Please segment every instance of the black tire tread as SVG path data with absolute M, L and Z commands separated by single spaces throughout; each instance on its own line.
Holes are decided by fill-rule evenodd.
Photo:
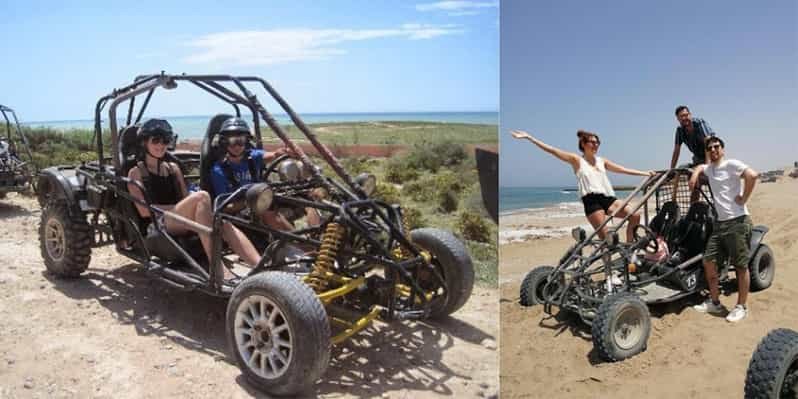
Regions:
M 539 284 L 540 280 L 546 278 L 555 268 L 551 266 L 539 266 L 527 272 L 522 282 L 520 289 L 520 299 L 519 301 L 522 306 L 532 306 L 542 303 L 537 300 L 535 293 L 535 287 Z
M 750 360 L 746 376 L 744 392 L 747 399 L 763 399 L 778 398 L 785 375 L 790 366 L 798 357 L 798 332 L 788 329 L 781 328 L 772 331 L 760 341 Z
M 617 308 L 628 301 L 636 302 L 644 311 L 646 317 L 651 317 L 647 305 L 635 294 L 628 292 L 622 292 L 607 297 L 601 304 L 596 312 L 596 316 L 592 323 L 592 329 L 591 333 L 594 346 L 600 358 L 611 362 L 615 362 L 636 355 L 636 353 L 629 356 L 618 356 L 611 348 L 608 339 L 611 335 L 610 330 L 612 323 L 612 315 L 617 314 Z M 651 326 L 649 322 L 649 328 L 643 339 L 644 344 L 640 352 L 645 351 L 650 333 Z
M 770 247 L 765 244 L 761 244 L 755 255 L 751 260 L 749 267 L 750 277 L 750 285 L 751 291 L 760 291 L 769 288 L 775 277 L 775 267 L 776 267 L 774 255 Z M 768 280 L 760 280 L 758 274 L 759 268 L 758 268 L 761 257 L 768 255 L 771 260 L 771 273 Z
M 228 303 L 226 314 L 226 326 L 228 343 L 231 352 L 247 380 L 257 387 L 271 394 L 282 395 L 294 395 L 311 387 L 324 373 L 329 365 L 331 353 L 331 330 L 325 309 L 313 290 L 294 275 L 283 272 L 271 271 L 258 274 L 246 279 L 236 287 Z M 286 317 L 292 319 L 293 323 L 289 320 L 294 336 L 294 340 L 301 344 L 294 347 L 306 349 L 295 352 L 295 356 L 303 358 L 294 358 L 286 373 L 271 382 L 265 381 L 250 372 L 243 363 L 237 349 L 233 327 L 236 309 L 244 296 L 251 292 L 267 296 L 280 306 Z
M 441 318 L 453 313 L 462 307 L 469 299 L 473 289 L 475 274 L 472 261 L 463 243 L 450 232 L 434 228 L 422 228 L 411 231 L 411 237 L 413 242 L 430 251 L 439 258 L 447 283 L 455 283 L 449 293 L 446 304 L 437 311 L 433 311 L 430 318 Z
M 81 213 L 71 215 L 65 201 L 51 201 L 42 210 L 39 233 L 41 255 L 48 271 L 59 277 L 68 278 L 77 278 L 87 269 L 91 259 L 91 251 L 93 240 L 91 228 L 86 220 L 85 215 Z M 63 226 L 66 239 L 66 245 L 64 257 L 61 262 L 56 262 L 48 256 L 45 246 L 45 228 L 47 220 L 52 217 L 58 218 Z

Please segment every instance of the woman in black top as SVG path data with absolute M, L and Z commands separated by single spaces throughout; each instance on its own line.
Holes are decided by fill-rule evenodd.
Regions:
M 163 160 L 173 136 L 172 129 L 166 120 L 150 119 L 143 124 L 139 134 L 140 142 L 143 152 L 143 159 L 129 171 L 128 178 L 142 183 L 150 195 L 154 205 L 161 209 L 168 210 L 208 227 L 212 226 L 212 204 L 209 194 L 203 190 L 189 194 L 180 168 L 174 163 Z M 255 266 L 258 262 L 261 256 L 251 242 L 242 232 L 226 221 L 223 225 L 223 237 L 235 253 L 239 255 L 245 263 Z M 165 226 L 168 233 L 180 235 L 191 230 L 186 226 L 171 218 L 165 218 Z M 211 243 L 210 236 L 206 234 L 199 234 L 202 245 L 208 259 L 211 259 Z M 134 184 L 128 184 L 128 190 L 133 197 L 144 200 L 143 194 Z M 136 207 L 140 215 L 145 218 L 153 217 L 148 208 L 137 203 Z

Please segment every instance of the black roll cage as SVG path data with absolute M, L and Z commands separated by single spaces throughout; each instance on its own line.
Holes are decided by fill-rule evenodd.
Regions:
M 24 133 L 20 127 L 15 111 L 9 107 L 0 104 L 0 111 L 5 121 L 6 133 L 6 137 L 10 144 L 13 142 L 12 133 L 12 126 L 17 135 L 24 145 L 26 154 L 32 166 L 33 164 L 33 157 L 29 147 L 29 143 Z M 8 118 L 10 114 L 11 118 Z

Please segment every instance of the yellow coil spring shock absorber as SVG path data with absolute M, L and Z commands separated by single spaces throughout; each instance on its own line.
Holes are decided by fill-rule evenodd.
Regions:
M 409 248 L 407 248 L 398 243 L 394 249 L 393 254 L 397 259 L 406 259 L 411 257 L 412 253 Z M 410 227 L 407 218 L 403 218 L 402 225 L 403 231 L 408 241 L 411 241 L 410 231 Z
M 343 238 L 345 233 L 345 228 L 338 223 L 330 222 L 326 227 L 321 237 L 321 245 L 317 259 L 309 276 L 308 283 L 318 291 L 324 290 L 328 288 L 330 280 L 329 278 L 333 268 Z

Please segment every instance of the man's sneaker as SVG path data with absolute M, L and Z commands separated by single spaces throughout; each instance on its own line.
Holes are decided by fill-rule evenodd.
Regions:
M 702 313 L 707 313 L 716 314 L 723 313 L 725 307 L 721 304 L 717 304 L 713 303 L 711 299 L 706 299 L 703 303 L 693 306 L 694 309 Z
M 727 322 L 736 322 L 740 321 L 746 317 L 749 311 L 742 305 L 737 304 L 732 310 L 726 317 Z

